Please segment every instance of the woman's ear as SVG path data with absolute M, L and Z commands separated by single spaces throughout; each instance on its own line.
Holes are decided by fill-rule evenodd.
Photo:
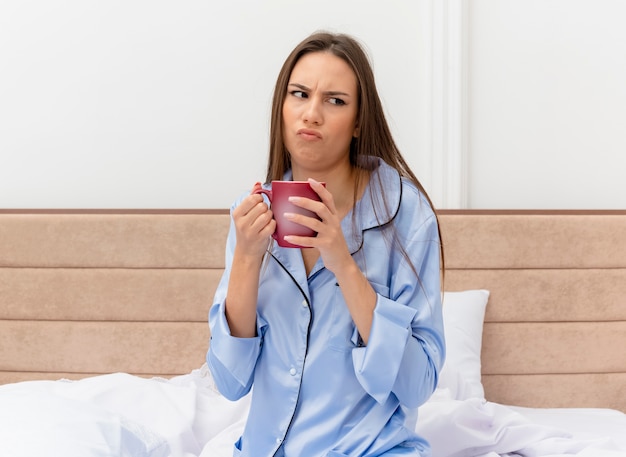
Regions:
M 358 138 L 360 132 L 360 128 L 359 127 L 358 122 L 357 122 L 354 129 L 353 134 L 353 136 L 354 138 Z

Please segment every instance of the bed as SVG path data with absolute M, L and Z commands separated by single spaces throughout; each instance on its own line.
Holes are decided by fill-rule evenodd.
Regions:
M 232 403 L 219 395 L 203 362 L 210 337 L 206 316 L 223 267 L 224 242 L 230 218 L 225 210 L 0 210 L 0 455 L 194 457 L 231 456 L 231 444 L 244 426 L 249 398 Z M 559 456 L 626 456 L 626 211 L 448 211 L 440 212 L 446 259 L 444 314 L 448 358 L 434 396 L 420 408 L 417 430 L 430 440 L 434 457 Z

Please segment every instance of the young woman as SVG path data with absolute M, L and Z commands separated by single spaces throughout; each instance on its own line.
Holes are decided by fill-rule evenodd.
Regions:
M 417 408 L 433 393 L 445 355 L 440 292 L 441 246 L 437 219 L 429 198 L 397 149 L 385 119 L 368 58 L 353 37 L 319 32 L 301 42 L 286 59 L 277 80 L 273 102 L 269 161 L 265 186 L 269 189 L 272 180 L 307 180 L 322 201 L 299 198 L 292 202 L 317 214 L 319 219 L 287 213 L 289 219 L 317 231 L 317 237 L 285 237 L 303 249 L 283 248 L 270 241 L 276 226 L 271 209 L 255 191 L 236 200 L 231 212 L 232 222 L 227 244 L 226 269 L 209 315 L 212 336 L 207 361 L 218 388 L 228 399 L 238 399 L 253 390 L 250 413 L 243 435 L 234 446 L 234 456 L 430 456 L 428 444 L 414 433 Z

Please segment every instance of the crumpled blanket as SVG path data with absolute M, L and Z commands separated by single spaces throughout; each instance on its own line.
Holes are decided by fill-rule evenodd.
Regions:
M 122 373 L 98 376 L 77 381 L 31 381 L 0 386 L 0 456 L 29 457 L 36 455 L 62 455 L 66 457 L 232 457 L 233 444 L 242 432 L 249 407 L 249 395 L 236 402 L 229 401 L 218 393 L 209 372 L 204 368 L 168 380 L 157 378 L 147 379 Z M 416 431 L 430 441 L 434 457 L 626 457 L 626 439 L 618 443 L 602 433 L 589 433 L 583 438 L 574 435 L 567 429 L 546 425 L 512 407 L 489 402 L 482 399 L 455 400 L 442 388 L 420 408 Z M 617 436 L 621 426 L 626 436 L 626 415 L 614 410 L 612 436 Z
M 510 407 L 476 398 L 460 401 L 447 398 L 439 398 L 430 400 L 420 408 L 416 431 L 430 441 L 434 457 L 508 457 L 512 456 L 531 457 L 584 456 L 626 456 L 626 449 L 620 449 L 618 445 L 609 438 L 583 439 L 573 437 L 571 433 L 563 429 L 534 422 Z

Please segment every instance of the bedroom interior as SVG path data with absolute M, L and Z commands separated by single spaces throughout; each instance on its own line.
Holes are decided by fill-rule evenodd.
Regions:
M 29 411 L 68 434 L 71 428 L 63 411 L 79 399 L 83 424 L 102 424 L 94 411 L 134 420 L 153 438 L 141 442 L 146 455 L 228 456 L 228 445 L 245 417 L 246 400 L 231 404 L 217 394 L 203 363 L 210 337 L 206 317 L 223 265 L 224 244 L 229 222 L 227 210 L 0 210 L 0 297 L 0 384 L 0 418 L 24 417 L 24 423 L 33 424 Z M 444 306 L 448 359 L 433 398 L 422 407 L 421 426 L 440 456 L 458 455 L 446 437 L 458 436 L 457 445 L 485 451 L 481 455 L 514 445 L 507 441 L 521 425 L 528 428 L 514 443 L 542 455 L 622 455 L 626 450 L 626 359 L 621 348 L 626 347 L 626 236 L 626 211 L 516 211 L 442 210 L 440 215 L 447 260 Z M 173 402 L 182 409 L 164 427 L 148 419 Z M 30 432 L 32 425 L 20 427 L 13 421 L 4 431 L 14 438 Z M 39 395 L 61 403 L 47 410 Z M 491 435 L 477 435 L 487 421 Z M 559 446 L 545 444 L 558 436 Z M 166 391 L 176 386 L 176 395 Z
M 371 52 L 382 98 L 401 150 L 431 196 L 439 212 L 446 253 L 444 316 L 448 355 L 436 392 L 420 409 L 417 430 L 432 443 L 434 457 L 626 457 L 626 160 L 622 118 L 626 120 L 626 27 L 626 3 L 619 0 L 395 0 L 391 2 L 319 0 L 314 7 L 302 0 L 253 2 L 88 2 L 69 0 L 59 4 L 36 0 L 0 3 L 0 41 L 11 44 L 0 49 L 0 253 L 0 456 L 61 455 L 65 457 L 227 457 L 243 427 L 250 398 L 230 403 L 217 392 L 204 361 L 210 338 L 207 315 L 223 268 L 229 204 L 265 170 L 266 118 L 279 57 L 308 31 L 324 27 L 360 36 Z M 393 13 L 394 27 L 371 27 Z

